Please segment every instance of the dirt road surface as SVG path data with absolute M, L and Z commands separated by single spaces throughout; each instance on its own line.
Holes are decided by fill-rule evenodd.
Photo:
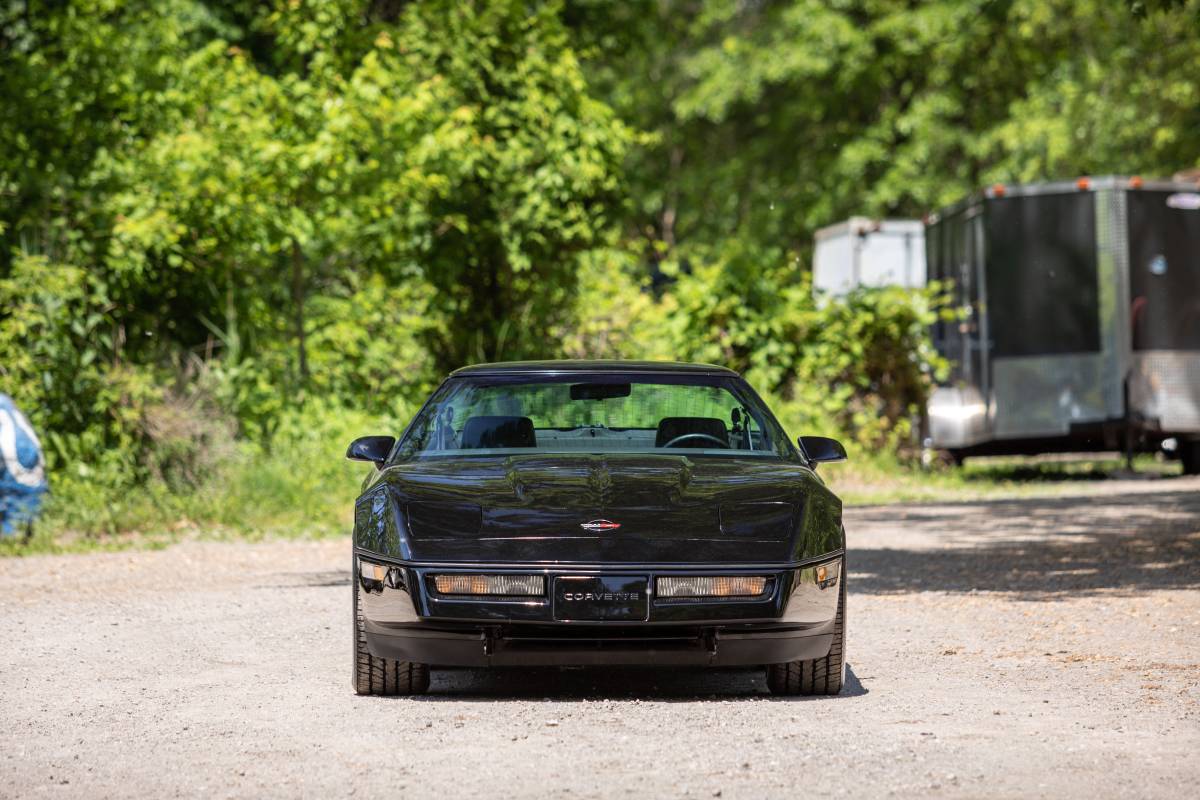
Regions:
M 580 797 L 701 797 L 890 796 L 1102 798 L 1200 797 L 1200 480 L 1166 479 L 1063 489 L 1073 497 L 850 509 L 849 682 L 837 698 L 774 699 L 759 671 L 549 670 L 525 671 L 435 671 L 430 695 L 412 699 L 358 698 L 350 690 L 348 542 L 186 543 L 165 550 L 3 560 L 0 573 L 0 797 Z

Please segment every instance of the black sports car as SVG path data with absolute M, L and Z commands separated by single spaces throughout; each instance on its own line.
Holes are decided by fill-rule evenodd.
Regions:
M 763 402 L 735 371 L 707 365 L 609 361 L 489 363 L 457 370 L 434 392 L 400 438 L 373 436 L 354 440 L 346 456 L 375 464 L 356 503 L 353 553 L 354 687 L 361 694 L 414 694 L 428 688 L 430 666 L 583 665 L 764 665 L 772 692 L 787 694 L 836 694 L 843 685 L 846 587 L 841 503 L 813 471 L 818 462 L 845 460 L 843 446 L 825 437 L 801 437 L 795 448 Z

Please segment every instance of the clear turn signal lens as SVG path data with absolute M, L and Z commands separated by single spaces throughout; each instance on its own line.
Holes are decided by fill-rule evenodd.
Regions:
M 538 596 L 545 595 L 545 578 L 540 575 L 497 575 L 475 574 L 451 574 L 434 576 L 434 581 L 437 592 L 441 594 L 460 595 Z
M 387 574 L 387 568 L 383 566 L 360 560 L 360 574 L 362 578 L 379 582 L 383 582 Z
M 820 590 L 837 585 L 841 569 L 841 560 L 834 560 L 817 566 L 800 570 L 797 574 L 798 583 L 814 582 Z M 811 569 L 811 578 L 804 577 Z
M 754 597 L 764 594 L 768 579 L 764 576 L 681 576 L 679 577 L 658 577 L 656 583 L 658 598 L 707 597 Z
M 405 573 L 402 568 L 372 563 L 364 560 L 360 560 L 360 576 L 363 586 L 369 591 L 382 591 L 383 587 L 394 589 L 401 589 L 406 587 Z

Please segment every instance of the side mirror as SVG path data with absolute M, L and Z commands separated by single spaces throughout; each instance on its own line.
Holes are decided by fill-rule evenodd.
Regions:
M 371 462 L 378 468 L 382 467 L 397 440 L 391 436 L 365 436 L 353 440 L 347 449 L 346 457 L 351 460 Z
M 802 453 L 810 463 L 838 462 L 847 460 L 847 454 L 842 444 L 836 440 L 831 438 L 818 436 L 801 436 L 797 440 Z

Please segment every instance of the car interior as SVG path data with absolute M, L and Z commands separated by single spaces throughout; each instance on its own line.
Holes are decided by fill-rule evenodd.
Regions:
M 535 428 L 532 420 L 525 416 L 473 416 L 468 418 L 456 437 L 451 428 L 447 433 L 444 449 L 485 449 L 534 448 L 558 451 L 567 450 L 590 451 L 644 451 L 667 448 L 712 449 L 761 449 L 761 433 L 751 430 L 748 416 L 735 408 L 731 414 L 732 430 L 723 420 L 712 417 L 665 417 L 653 429 L 631 428 L 609 428 L 598 425 L 587 425 L 570 428 Z

